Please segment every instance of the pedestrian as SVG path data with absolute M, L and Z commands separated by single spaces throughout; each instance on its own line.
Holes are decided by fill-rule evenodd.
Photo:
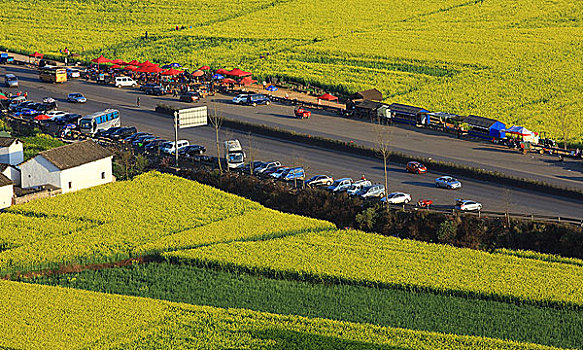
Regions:
M 24 96 L 26 99 L 28 95 L 26 91 L 24 92 Z
M 137 107 L 140 107 L 140 98 L 138 95 L 136 102 Z
M 366 180 L 366 178 L 364 174 L 363 174 L 361 178 L 361 180 Z

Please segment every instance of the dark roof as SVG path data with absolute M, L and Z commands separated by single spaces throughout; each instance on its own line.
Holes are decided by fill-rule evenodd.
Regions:
M 0 173 L 0 187 L 2 187 L 13 184 L 12 180 L 4 175 L 5 174 Z
M 371 110 L 375 110 L 382 106 L 383 106 L 383 104 L 379 102 L 375 102 L 366 100 L 362 100 L 360 101 L 353 101 L 355 102 L 354 106 L 356 107 L 354 108 L 359 108 Z
M 72 168 L 95 161 L 112 156 L 112 152 L 90 140 L 86 140 L 55 148 L 39 153 L 39 155 L 46 159 L 61 170 L 64 170 Z
M 363 91 L 357 92 L 350 97 L 353 99 L 362 99 L 366 100 L 379 101 L 383 100 L 383 96 L 381 92 L 379 90 L 375 89 L 371 89 Z
M 423 108 L 412 106 L 395 103 L 394 103 L 389 106 L 389 109 L 393 112 L 400 114 L 415 116 L 420 113 L 423 112 L 429 112 Z
M 471 115 L 467 116 L 469 117 L 464 118 L 463 122 L 468 124 L 471 126 L 476 126 L 489 129 L 492 125 L 498 122 L 497 120 Z
M 9 137 L 0 137 L 0 147 L 10 147 L 14 142 L 18 140 L 17 138 Z
M 9 164 L 1 163 L 0 164 L 0 173 L 5 171 L 10 165 Z

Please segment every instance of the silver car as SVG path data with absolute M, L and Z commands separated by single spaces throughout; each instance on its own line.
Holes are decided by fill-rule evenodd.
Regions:
M 367 198 L 376 198 L 385 196 L 385 187 L 384 185 L 374 184 L 376 185 L 367 186 L 361 189 L 358 194 L 364 199 Z
M 411 197 L 410 194 L 399 192 L 393 192 L 395 193 L 391 193 L 387 196 L 382 198 L 381 201 L 384 202 L 386 201 L 389 204 L 400 204 L 405 203 L 405 204 L 411 201 Z
M 368 186 L 372 186 L 372 185 L 371 181 L 367 180 L 359 180 L 355 182 L 354 182 L 351 187 L 347 189 L 347 194 L 351 196 L 357 195 L 363 188 Z
M 455 208 L 458 210 L 463 211 L 480 211 L 482 208 L 482 204 L 478 202 L 471 200 L 456 199 L 456 204 Z
M 79 103 L 86 103 L 87 101 L 86 97 L 85 97 L 80 93 L 70 93 L 69 95 L 68 93 L 67 100 L 68 102 Z
M 236 104 L 241 104 L 247 101 L 249 94 L 240 94 L 234 97 L 233 96 L 232 102 Z
M 444 176 L 437 178 L 435 181 L 436 187 L 438 187 L 450 189 L 458 189 L 462 187 L 462 186 L 461 182 L 454 178 L 450 176 Z

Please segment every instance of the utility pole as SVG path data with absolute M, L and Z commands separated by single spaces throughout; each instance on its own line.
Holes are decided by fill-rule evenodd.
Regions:
M 175 166 L 177 167 L 179 166 L 178 159 L 178 111 L 175 111 L 174 114 L 174 131 L 175 141 L 174 145 L 175 151 Z

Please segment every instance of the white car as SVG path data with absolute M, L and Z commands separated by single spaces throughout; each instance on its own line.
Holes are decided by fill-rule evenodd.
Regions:
M 55 120 L 55 119 L 63 117 L 69 113 L 62 111 L 51 111 L 46 113 L 46 115 L 50 117 L 48 120 Z
M 338 192 L 342 192 L 349 189 L 352 184 L 353 184 L 353 180 L 350 178 L 342 178 L 334 181 L 332 185 L 328 186 L 327 189 L 328 190 L 334 193 Z
M 172 141 L 171 142 L 167 142 L 163 144 L 159 147 L 160 152 L 163 153 L 173 155 L 176 151 L 175 143 L 176 142 Z M 184 147 L 189 146 L 189 141 L 187 140 L 178 140 L 178 145 L 177 149 L 179 150 Z
M 480 211 L 482 208 L 482 204 L 478 202 L 471 200 L 456 199 L 456 204 L 455 208 L 458 210 L 463 211 Z
M 247 96 L 248 98 L 249 94 L 240 94 L 234 97 L 233 96 L 232 102 L 236 104 L 241 104 L 247 101 Z
M 411 197 L 410 194 L 405 193 L 401 192 L 393 192 L 382 198 L 381 201 L 384 202 L 386 201 L 389 204 L 405 204 L 411 201 Z
M 458 189 L 462 187 L 462 186 L 461 182 L 454 178 L 450 176 L 444 176 L 437 178 L 435 181 L 436 187 L 440 187 L 450 189 Z
M 137 82 L 132 79 L 133 78 L 127 77 L 116 77 L 114 81 L 114 83 L 115 87 L 119 88 L 124 87 L 134 87 L 134 89 L 137 85 Z
M 72 68 L 66 68 L 67 78 L 71 79 L 72 78 L 80 78 L 80 74 L 79 70 Z
M 371 186 L 372 182 L 368 180 L 359 180 L 355 182 L 354 182 L 351 187 L 347 189 L 347 194 L 351 196 L 357 195 L 364 187 Z
M 80 93 L 71 93 L 67 95 L 67 100 L 68 102 L 79 103 L 86 103 L 87 101 L 86 97 L 85 97 Z
M 263 166 L 256 169 L 255 170 L 254 172 L 257 174 L 261 174 L 267 170 L 282 165 L 279 161 L 271 161 L 269 162 L 268 162 Z

